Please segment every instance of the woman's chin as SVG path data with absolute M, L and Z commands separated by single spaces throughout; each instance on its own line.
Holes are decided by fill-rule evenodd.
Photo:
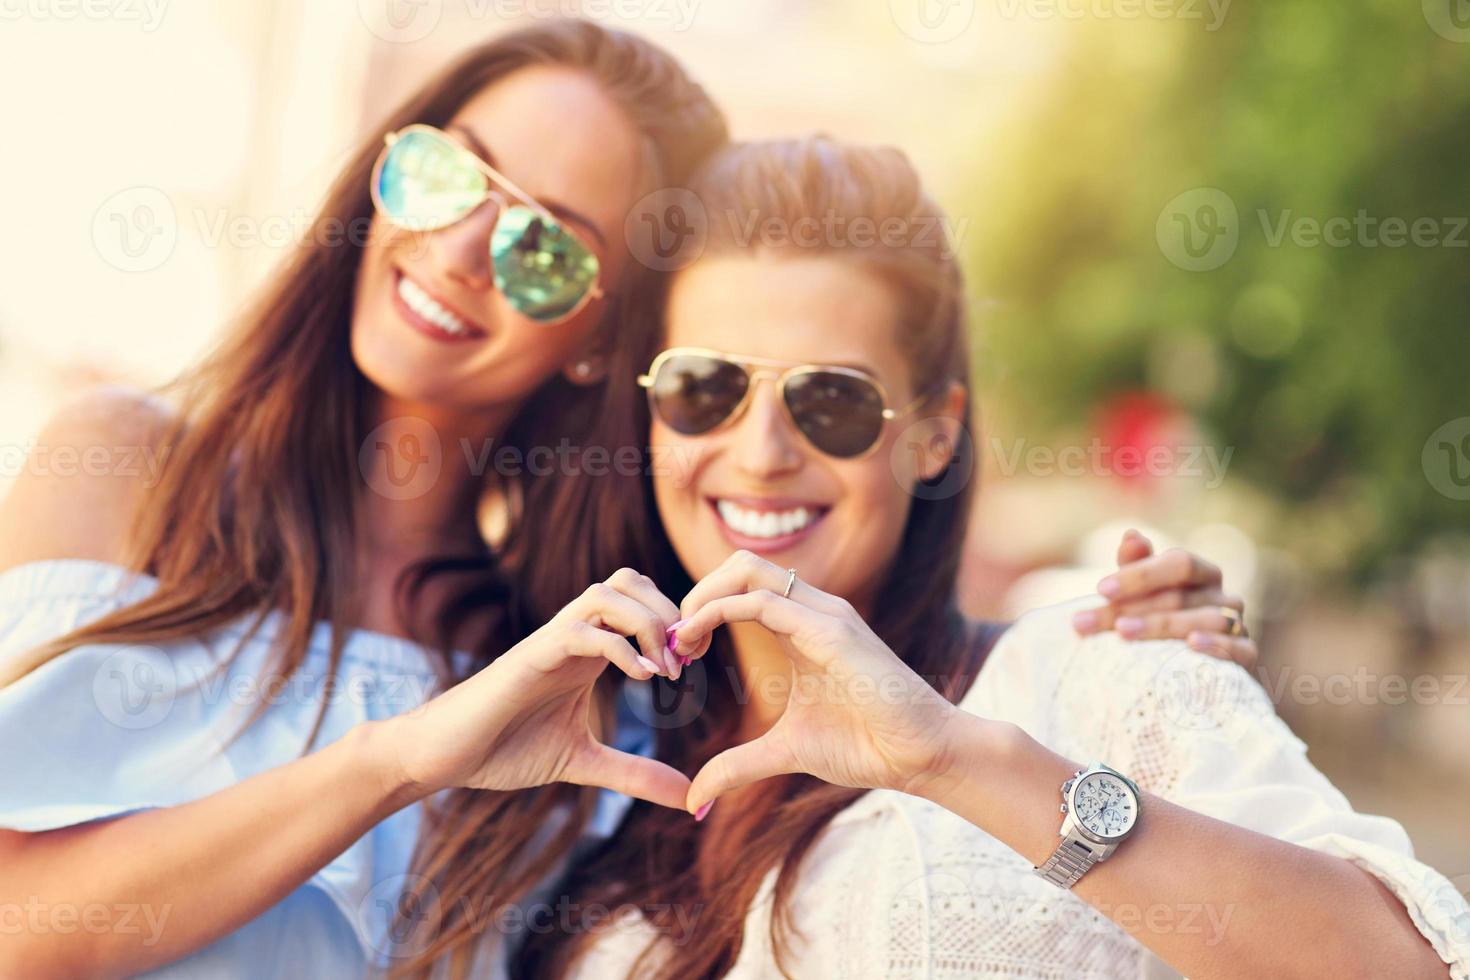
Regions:
M 384 335 L 388 332 L 373 326 L 354 327 L 352 335 L 352 356 L 357 369 L 378 390 L 396 400 L 421 403 L 436 403 L 444 399 L 447 366 L 440 357 L 425 356 L 426 351 L 395 342 L 393 338 Z M 431 349 L 429 355 L 437 353 Z

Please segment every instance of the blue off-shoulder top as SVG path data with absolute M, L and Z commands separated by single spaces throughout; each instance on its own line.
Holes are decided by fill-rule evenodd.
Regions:
M 246 635 L 247 618 L 201 639 L 148 646 L 90 645 L 74 648 L 0 690 L 0 828 L 42 831 L 195 800 L 300 757 L 324 700 L 326 705 L 316 747 L 330 743 L 364 720 L 385 718 L 413 708 L 437 692 L 429 653 L 409 640 L 363 631 L 349 635 L 334 682 L 327 684 L 330 628 L 318 623 L 302 670 L 280 685 L 263 684 L 271 643 L 283 617 L 272 613 L 222 671 L 220 665 Z M 359 977 L 384 969 L 405 952 L 390 928 L 419 831 L 420 806 L 412 806 L 386 818 L 267 912 L 217 942 L 149 975 L 168 978 Z M 108 564 L 78 559 L 28 563 L 0 574 L 0 663 L 154 592 L 157 580 Z M 648 757 L 653 752 L 653 730 L 647 723 L 648 685 L 629 681 L 620 700 L 614 747 Z M 604 789 L 576 853 L 613 833 L 632 800 Z M 169 909 L 108 910 L 110 928 L 136 928 L 146 939 L 166 926 Z M 505 942 L 489 942 L 476 975 L 505 976 Z M 85 916 L 53 916 L 34 908 L 24 922 L 81 929 Z M 241 729 L 262 698 L 269 704 L 265 714 Z M 521 902 L 526 906 L 553 884 L 554 874 Z

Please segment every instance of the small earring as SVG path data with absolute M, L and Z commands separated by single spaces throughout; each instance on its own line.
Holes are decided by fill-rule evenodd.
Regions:
M 574 366 L 574 373 L 580 378 L 586 378 L 590 376 L 592 372 L 592 366 L 590 362 L 585 360 L 577 362 Z

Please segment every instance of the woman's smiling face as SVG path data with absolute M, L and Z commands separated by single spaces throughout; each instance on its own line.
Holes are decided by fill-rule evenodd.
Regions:
M 352 351 L 358 366 L 379 388 L 398 398 L 467 410 L 519 402 L 583 350 L 606 307 L 606 300 L 595 300 L 567 320 L 550 324 L 535 322 L 516 311 L 495 287 L 488 243 L 500 210 L 492 199 L 453 226 L 420 233 L 396 230 L 376 214 L 359 272 L 352 329 Z M 640 173 L 641 139 L 633 123 L 591 76 L 572 69 L 543 66 L 522 69 L 492 83 L 463 105 L 444 129 L 560 218 L 595 251 L 601 265 L 600 285 L 613 294 L 627 258 L 622 222 L 635 197 Z M 446 315 L 453 331 L 442 329 Z
M 655 458 L 687 461 L 678 468 L 655 467 L 654 489 L 664 527 L 687 572 L 698 581 L 737 549 L 751 550 L 782 566 L 795 568 L 804 581 L 860 603 L 896 553 L 913 499 L 910 492 L 922 464 L 913 453 L 892 450 L 917 415 L 886 423 L 876 449 L 860 458 L 840 459 L 820 452 L 793 426 L 774 383 L 761 378 L 739 417 L 704 435 L 684 436 L 655 417 L 650 435 Z M 671 288 L 665 323 L 664 347 L 703 347 L 731 355 L 766 359 L 787 365 L 810 364 L 854 367 L 871 374 L 887 391 L 890 408 L 902 408 L 914 399 L 914 385 L 898 339 L 900 319 L 896 292 L 862 263 L 830 254 L 799 256 L 758 253 L 706 258 L 677 274 Z

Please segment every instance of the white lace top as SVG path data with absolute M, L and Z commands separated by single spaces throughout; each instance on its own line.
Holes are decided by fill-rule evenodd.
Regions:
M 1069 626 L 1073 603 L 1026 614 L 1000 641 L 960 705 L 979 716 L 1012 721 L 1052 749 L 1078 762 L 1104 761 L 1133 777 L 1142 788 L 1199 812 L 1352 861 L 1384 882 L 1405 904 L 1413 921 L 1459 980 L 1470 980 L 1470 906 L 1446 878 L 1416 860 L 1404 829 L 1392 819 L 1355 813 L 1346 800 L 1307 760 L 1304 745 L 1276 715 L 1264 689 L 1240 666 L 1203 656 L 1174 641 L 1125 643 L 1112 633 L 1081 639 Z M 871 791 L 835 818 L 808 854 L 792 898 L 795 924 L 802 934 L 786 957 L 791 976 L 831 978 L 1138 978 L 1176 975 L 1111 921 L 1075 896 L 1036 877 L 1025 859 L 980 829 L 927 800 L 890 791 Z M 623 976 L 650 940 L 668 946 L 644 919 L 610 924 L 578 965 L 577 976 L 591 980 Z M 744 943 L 731 977 L 779 977 L 769 941 L 773 870 L 746 920 Z M 1228 924 L 1219 911 L 1170 909 L 1173 927 L 1218 932 Z

